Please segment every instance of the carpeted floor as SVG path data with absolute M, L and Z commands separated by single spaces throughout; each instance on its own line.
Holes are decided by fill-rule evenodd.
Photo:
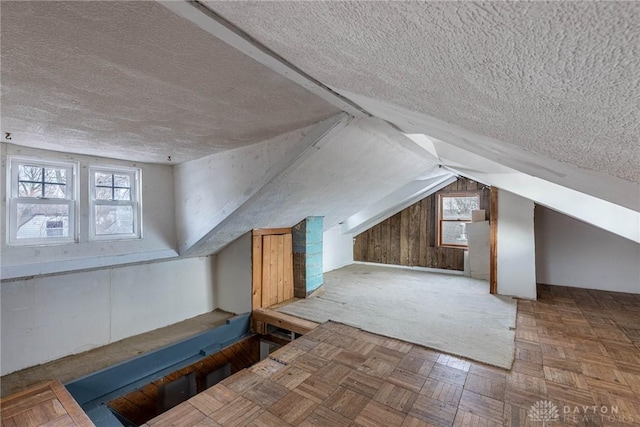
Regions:
M 332 320 L 344 323 L 374 333 L 403 340 L 510 370 L 514 357 L 514 332 L 518 302 L 512 298 L 489 295 L 488 282 L 456 275 L 361 264 L 354 264 L 324 274 L 324 294 L 319 297 L 300 300 L 279 308 L 278 311 L 321 323 Z

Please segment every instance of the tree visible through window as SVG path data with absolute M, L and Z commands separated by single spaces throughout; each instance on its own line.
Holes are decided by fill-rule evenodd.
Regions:
M 476 193 L 462 193 L 450 194 L 442 193 L 439 198 L 439 246 L 463 247 L 467 247 L 468 243 L 466 229 L 466 224 L 472 221 L 472 211 L 479 209 L 480 203 L 480 196 Z
M 55 243 L 75 240 L 75 235 L 74 219 L 76 207 L 75 186 L 74 177 L 75 165 L 71 163 L 62 163 L 14 157 L 9 160 L 9 178 L 11 187 L 9 197 L 9 227 L 8 240 L 9 244 L 38 244 Z

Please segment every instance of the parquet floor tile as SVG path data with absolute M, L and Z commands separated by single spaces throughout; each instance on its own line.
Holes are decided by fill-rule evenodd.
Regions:
M 375 401 L 370 401 L 358 415 L 355 421 L 357 425 L 367 427 L 388 427 L 401 426 L 405 418 L 405 414 L 390 407 Z
M 328 322 L 274 353 L 267 359 L 229 378 L 155 419 L 148 425 L 160 425 L 157 420 L 178 424 L 186 419 L 194 425 L 305 426 L 465 426 L 491 426 L 536 427 L 543 424 L 530 418 L 533 404 L 547 401 L 558 409 L 558 418 L 547 426 L 640 426 L 640 295 L 635 295 L 571 288 L 538 286 L 538 301 L 518 301 L 514 364 L 511 370 L 505 370 L 394 339 L 380 336 L 345 325 Z
M 404 388 L 388 382 L 384 382 L 380 387 L 377 392 L 373 397 L 374 400 L 389 407 L 407 414 L 411 409 L 418 396 L 418 394 Z

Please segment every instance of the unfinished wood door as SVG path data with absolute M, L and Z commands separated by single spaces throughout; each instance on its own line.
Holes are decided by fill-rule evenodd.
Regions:
M 252 305 L 254 309 L 261 307 L 265 308 L 293 298 L 293 257 L 291 228 L 283 229 L 266 229 L 253 231 L 253 247 L 252 252 L 253 266 Z

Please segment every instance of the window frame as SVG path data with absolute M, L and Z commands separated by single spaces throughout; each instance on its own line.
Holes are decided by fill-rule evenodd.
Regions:
M 88 180 L 89 178 L 89 198 L 88 202 L 89 208 L 89 241 L 105 241 L 142 239 L 142 213 L 141 178 L 142 172 L 140 168 L 119 166 L 99 165 L 89 166 Z M 133 211 L 133 233 L 123 234 L 97 234 L 96 225 L 96 206 L 131 206 Z M 129 175 L 131 184 L 130 190 L 131 200 L 108 200 L 96 199 L 96 190 L 95 173 L 102 173 L 114 175 Z M 117 188 L 113 183 L 111 188 Z
M 79 195 L 79 162 L 74 162 L 43 159 L 34 157 L 8 156 L 6 172 L 6 198 L 7 204 L 6 227 L 6 245 L 11 246 L 43 246 L 73 243 L 78 241 Z M 66 205 L 68 212 L 68 236 L 58 236 L 27 238 L 18 238 L 18 204 L 62 205 Z M 64 169 L 67 173 L 65 198 L 25 197 L 19 197 L 19 170 L 21 165 L 48 168 Z
M 481 209 L 482 203 L 482 191 L 456 191 L 454 192 L 442 192 L 438 194 L 437 229 L 438 247 L 451 248 L 468 249 L 468 244 L 460 245 L 444 243 L 442 241 L 443 222 L 459 223 L 463 223 L 467 224 L 472 222 L 472 219 L 466 220 L 447 220 L 443 219 L 444 199 L 446 197 L 478 197 L 478 209 Z

